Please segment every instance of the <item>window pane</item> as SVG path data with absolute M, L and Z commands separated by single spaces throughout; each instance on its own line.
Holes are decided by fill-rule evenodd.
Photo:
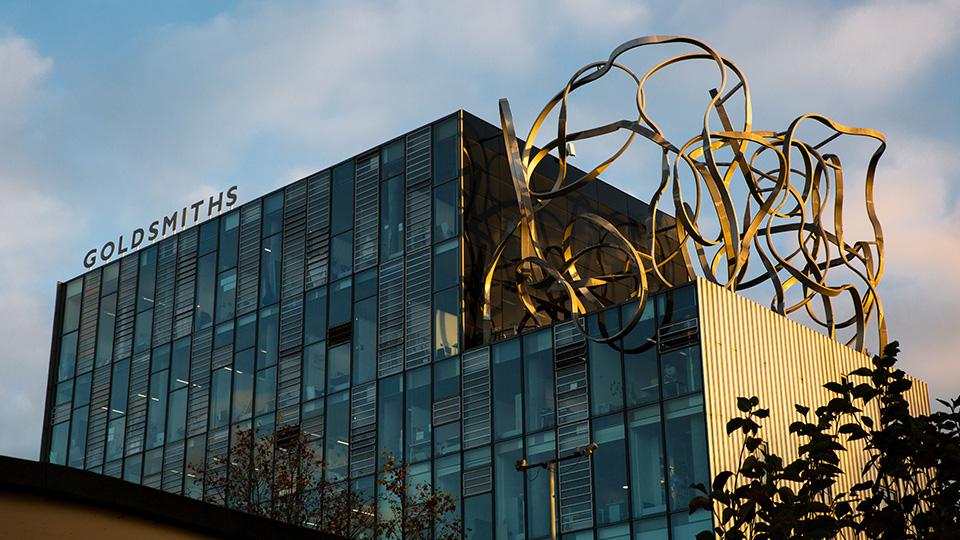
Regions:
M 459 354 L 460 350 L 459 341 L 459 289 L 451 288 L 434 295 L 434 321 L 435 359 L 440 359 Z
M 73 332 L 63 336 L 61 340 L 58 368 L 58 381 L 62 381 L 70 378 L 74 375 L 76 366 L 77 350 L 78 332 Z
M 216 283 L 216 253 L 211 253 L 198 259 L 197 268 L 196 310 L 194 325 L 195 331 L 213 326 L 214 318 L 214 310 L 215 294 L 217 290 Z
M 73 388 L 73 380 L 68 380 L 58 384 L 56 390 L 56 397 L 55 401 L 56 405 L 61 405 L 70 402 Z
M 346 389 L 350 386 L 350 357 L 351 343 L 346 343 L 332 348 L 328 352 L 328 372 L 327 393 L 331 393 Z
M 110 412 L 109 416 L 112 418 L 125 415 L 127 407 L 128 397 L 130 366 L 130 360 L 123 360 L 114 364 L 112 372 L 110 407 Z
M 456 511 L 445 514 L 443 517 L 449 520 L 459 520 L 461 485 L 460 458 L 459 455 L 452 455 L 445 458 L 436 460 L 434 470 L 434 479 L 433 486 L 435 491 L 440 492 L 444 492 L 450 495 L 456 505 Z
M 699 345 L 669 352 L 661 355 L 661 365 L 663 384 L 664 399 L 701 390 L 703 386 L 701 370 L 701 359 Z
M 354 282 L 353 287 L 354 291 L 354 300 L 357 301 L 376 296 L 378 291 L 378 277 L 376 268 L 372 268 L 358 273 L 354 276 Z
M 463 505 L 464 513 L 464 529 L 471 531 L 471 538 L 482 539 L 493 539 L 492 497 L 490 493 L 464 499 Z
M 75 380 L 74 400 L 73 407 L 79 407 L 84 406 L 89 404 L 91 388 L 91 382 L 92 372 L 88 372 L 77 376 Z
M 305 348 L 303 359 L 303 401 L 315 399 L 324 395 L 326 354 L 326 342 L 321 342 Z
M 304 337 L 305 345 L 326 339 L 327 324 L 326 287 L 319 287 L 306 293 L 305 297 L 304 328 Z
M 110 294 L 102 298 L 100 302 L 100 306 L 97 335 L 96 359 L 95 363 L 97 367 L 103 366 L 109 363 L 112 357 L 113 350 L 117 299 L 116 294 Z
M 353 200 L 354 196 L 354 162 L 351 160 L 334 168 L 333 173 L 332 195 L 331 200 L 331 234 L 336 234 L 352 228 L 354 208 Z
M 68 441 L 69 422 L 63 422 L 52 427 L 51 438 L 49 454 L 49 462 L 58 465 L 62 465 L 66 464 Z
M 450 358 L 434 364 L 434 385 L 433 389 L 435 401 L 446 399 L 460 394 L 460 358 Z
M 188 439 L 186 447 L 186 461 L 185 472 L 184 495 L 196 499 L 202 498 L 203 492 L 203 470 L 205 466 L 205 435 L 200 435 Z
M 623 406 L 623 390 L 620 351 L 605 343 L 598 343 L 589 341 L 589 358 L 591 397 L 591 407 L 594 415 L 599 415 L 621 410 Z
M 133 483 L 138 484 L 141 482 L 141 471 L 143 454 L 138 453 L 126 458 L 124 462 L 123 475 L 123 480 Z
M 708 531 L 712 526 L 712 518 L 711 514 L 704 510 L 699 510 L 692 515 L 690 515 L 686 512 L 675 514 L 671 516 L 671 530 L 673 538 L 694 538 L 699 533 L 703 531 Z
M 460 266 L 458 249 L 459 241 L 455 238 L 434 247 L 433 262 L 433 290 L 438 291 L 458 284 L 460 272 L 459 267 Z
M 330 252 L 330 280 L 336 280 L 348 276 L 353 272 L 353 232 L 349 230 L 332 238 Z
M 522 413 L 521 378 L 517 376 L 521 372 L 520 351 L 520 343 L 517 339 L 493 345 L 493 417 L 494 432 L 497 439 L 501 439 L 516 436 L 522 434 Z
M 606 527 L 597 531 L 597 540 L 630 540 L 630 528 L 628 524 L 623 524 L 618 526 Z
M 154 448 L 163 445 L 164 441 L 167 401 L 168 371 L 162 371 L 151 376 L 148 412 L 147 439 L 147 449 Z
M 260 311 L 258 340 L 257 369 L 277 364 L 279 341 L 279 307 L 275 305 Z
M 283 207 L 284 203 L 282 190 L 263 199 L 263 226 L 262 235 L 265 237 L 281 232 L 283 223 Z
M 380 251 L 381 263 L 385 262 L 403 254 L 404 240 L 404 179 L 401 175 L 385 181 L 381 184 L 380 205 Z
M 668 540 L 668 532 L 667 521 L 665 517 L 660 517 L 644 520 L 634 523 L 634 540 Z
M 63 316 L 62 332 L 67 333 L 78 329 L 83 285 L 83 277 L 70 281 L 66 286 Z M 64 451 L 66 447 L 66 433 L 64 433 Z
M 86 443 L 88 419 L 88 407 L 81 407 L 74 410 L 72 416 L 72 421 L 70 429 L 69 452 L 68 466 L 82 469 L 84 465 L 84 458 Z
M 170 394 L 170 398 L 168 412 L 167 434 L 166 443 L 176 442 L 182 440 L 185 435 L 187 388 L 183 388 Z
M 548 471 L 540 467 L 526 471 L 523 475 L 526 479 L 527 491 L 529 538 L 535 538 L 548 537 L 550 532 L 550 484 Z M 529 464 L 541 463 L 556 457 L 556 438 L 554 430 L 529 436 L 526 440 L 526 458 Z
M 667 466 L 669 474 L 667 481 L 671 511 L 677 511 L 688 508 L 689 501 L 698 494 L 690 485 L 700 483 L 706 484 L 710 482 L 707 464 L 707 452 L 702 394 L 664 402 Z
M 150 349 L 151 344 L 153 320 L 153 310 L 151 309 L 137 314 L 136 318 L 135 329 L 134 352 L 139 353 Z
M 118 283 L 119 273 L 119 262 L 115 262 L 103 267 L 102 271 L 101 286 L 101 296 L 105 296 L 116 292 Z
M 627 406 L 631 407 L 660 400 L 659 381 L 656 353 L 656 332 L 654 310 L 648 305 L 642 315 L 641 319 L 633 329 L 623 339 L 624 353 L 623 357 Z M 633 314 L 636 304 L 630 303 L 623 306 L 622 313 L 623 320 L 627 321 Z
M 666 512 L 666 504 L 664 492 L 664 469 L 661 425 L 659 404 L 629 412 L 629 432 L 631 477 L 631 489 L 633 501 L 633 513 L 635 518 Z
M 372 297 L 356 303 L 355 308 L 353 330 L 353 384 L 361 384 L 372 380 L 376 377 L 377 365 L 376 357 L 377 347 L 377 297 Z
M 418 369 L 407 372 L 406 391 L 407 406 L 406 411 L 407 440 L 406 461 L 410 463 L 431 458 L 431 371 L 429 365 Z
M 657 309 L 663 324 L 685 320 L 697 317 L 696 286 L 689 285 L 661 293 L 657 297 Z
M 214 340 L 214 348 L 218 348 L 230 345 L 234 340 L 234 320 L 230 320 L 218 325 L 215 331 Z
M 524 378 L 526 403 L 525 407 L 526 431 L 530 433 L 555 426 L 555 413 L 552 334 L 551 329 L 547 329 L 523 337 L 523 349 L 525 374 Z
M 170 382 L 170 391 L 189 386 L 190 341 L 190 337 L 188 336 L 173 343 L 173 349 L 171 361 Z
M 501 539 L 514 539 L 521 540 L 525 538 L 524 493 L 523 476 L 516 471 L 515 465 L 523 456 L 521 439 L 514 440 L 497 444 L 495 454 L 495 499 L 497 521 L 496 525 L 497 529 L 496 538 Z
M 202 256 L 217 249 L 219 221 L 216 217 L 201 224 L 199 235 L 199 247 L 198 254 Z
M 334 481 L 346 478 L 347 473 L 349 442 L 349 392 L 330 395 L 327 399 L 326 412 L 326 444 L 325 455 L 327 468 L 327 477 Z
M 458 138 L 458 120 L 455 116 L 434 125 L 433 130 L 433 163 L 434 181 L 437 183 L 448 180 L 456 176 L 459 171 L 458 161 L 459 157 Z
M 341 281 L 334 283 L 330 286 L 329 313 L 329 326 L 333 326 L 341 324 L 351 320 L 352 292 L 352 280 L 348 278 Z
M 222 271 L 235 267 L 237 264 L 237 260 L 239 240 L 239 211 L 232 211 L 221 218 L 220 222 L 221 226 L 218 269 Z
M 237 318 L 236 332 L 235 337 L 235 350 L 243 350 L 253 347 L 256 342 L 256 328 L 257 318 L 256 313 L 250 313 Z
M 382 147 L 381 152 L 381 178 L 388 179 L 403 173 L 404 169 L 404 140 L 400 139 Z
M 234 387 L 233 394 L 233 413 L 232 411 L 233 422 L 238 422 L 248 420 L 252 418 L 253 408 L 253 390 L 254 378 L 253 367 L 254 361 L 252 348 L 235 354 L 233 382 Z
M 256 382 L 255 415 L 259 416 L 263 414 L 271 413 L 275 410 L 277 389 L 276 380 L 276 366 L 257 371 Z
M 217 293 L 216 320 L 220 322 L 232 319 L 235 315 L 237 278 L 236 277 L 236 269 L 232 269 L 220 274 L 218 281 Z
M 154 300 L 157 252 L 155 247 L 152 246 L 140 252 L 139 259 L 138 294 L 137 311 L 142 311 L 153 307 Z
M 280 292 L 281 262 L 281 253 L 282 239 L 280 234 L 263 239 L 262 245 L 260 275 L 260 306 L 267 306 L 279 302 Z
M 614 523 L 629 519 L 629 512 L 627 499 L 629 495 L 629 486 L 626 482 L 627 472 L 623 419 L 621 413 L 593 420 L 593 439 L 599 446 L 591 460 L 594 470 L 594 492 L 596 496 L 596 518 L 598 523 Z
M 109 461 L 120 459 L 123 455 L 124 435 L 125 417 L 120 417 L 110 421 L 108 425 L 106 445 L 106 460 Z
M 403 381 L 402 374 L 398 374 L 391 377 L 380 380 L 378 395 L 379 400 L 377 424 L 379 449 L 389 453 L 398 459 L 402 459 L 403 451 L 403 413 L 404 409 L 403 396 Z
M 228 367 L 224 367 L 213 372 L 211 380 L 210 397 L 210 428 L 218 428 L 227 426 L 230 422 L 230 416 L 231 382 L 232 369 Z
M 441 456 L 459 453 L 461 448 L 460 441 L 460 422 L 454 422 L 434 427 L 433 433 L 434 443 L 434 450 L 435 456 Z
M 455 237 L 459 231 L 459 211 L 458 204 L 459 186 L 457 181 L 452 181 L 434 189 L 433 195 L 434 199 L 433 212 L 434 223 L 433 232 L 433 241 L 437 242 Z

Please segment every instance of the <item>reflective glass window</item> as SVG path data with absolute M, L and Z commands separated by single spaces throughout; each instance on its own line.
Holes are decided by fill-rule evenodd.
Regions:
M 492 493 L 487 493 L 464 499 L 463 503 L 464 525 L 464 529 L 471 531 L 473 538 L 482 539 L 493 538 Z
M 378 277 L 376 268 L 372 268 L 355 274 L 353 287 L 354 291 L 354 300 L 357 301 L 376 296 L 378 289 Z
M 108 423 L 105 453 L 107 461 L 113 461 L 121 458 L 123 454 L 125 418 L 121 417 L 112 420 Z
M 186 447 L 186 457 L 184 485 L 184 495 L 191 498 L 200 499 L 203 494 L 203 471 L 205 467 L 205 435 L 200 435 L 188 439 Z
M 461 448 L 460 439 L 460 422 L 453 422 L 434 427 L 433 431 L 434 445 L 434 452 L 435 456 L 441 456 L 459 453 Z
M 103 366 L 110 362 L 113 352 L 115 325 L 117 294 L 113 293 L 103 297 L 100 302 L 100 308 L 98 316 L 97 342 L 96 351 L 96 359 L 95 363 L 97 367 Z
M 170 365 L 170 360 L 171 348 L 170 344 L 165 344 L 152 350 L 151 359 L 151 372 L 156 372 L 168 369 Z
M 265 237 L 281 232 L 283 224 L 283 204 L 284 206 L 283 192 L 280 191 L 263 198 L 263 224 L 262 235 Z
M 400 175 L 384 181 L 381 185 L 380 204 L 380 255 L 381 263 L 388 261 L 403 254 L 404 242 L 404 178 Z
M 631 407 L 657 401 L 660 399 L 659 379 L 656 352 L 656 327 L 653 306 L 647 305 L 638 324 L 623 338 L 623 346 L 624 350 L 623 359 L 625 378 L 624 385 L 626 394 L 627 406 Z M 636 304 L 630 303 L 623 306 L 622 313 L 622 319 L 626 321 L 633 316 Z
M 406 389 L 406 413 L 407 439 L 406 462 L 411 463 L 431 458 L 432 441 L 431 432 L 431 371 L 429 365 L 418 369 L 407 372 Z
M 352 372 L 354 384 L 361 384 L 372 380 L 376 377 L 377 365 L 376 355 L 377 351 L 377 297 L 371 297 L 356 303 L 354 310 L 353 337 L 353 368 Z
M 319 342 L 305 348 L 303 356 L 303 398 L 305 401 L 315 399 L 324 395 L 326 358 L 326 342 Z
M 218 269 L 222 271 L 235 267 L 237 263 L 239 240 L 239 211 L 235 210 L 223 216 L 220 221 L 221 226 Z
M 187 388 L 183 388 L 171 393 L 169 398 L 166 443 L 176 442 L 184 439 L 185 433 L 186 414 L 187 392 Z
M 691 515 L 685 512 L 674 514 L 670 516 L 672 537 L 675 539 L 682 538 L 695 538 L 698 533 L 711 530 L 712 524 L 712 518 L 711 514 L 704 510 L 699 510 Z
M 642 520 L 634 523 L 634 540 L 669 540 L 667 521 L 666 517 L 659 517 Z
M 152 308 L 154 303 L 155 286 L 157 253 L 155 245 L 140 251 L 139 258 L 138 293 L 137 311 L 141 311 Z
M 403 380 L 402 373 L 379 380 L 378 399 L 377 438 L 380 450 L 387 452 L 400 460 L 403 455 L 403 425 L 404 419 Z
M 350 384 L 350 357 L 351 343 L 345 343 L 329 349 L 327 357 L 328 363 L 328 370 L 327 393 L 331 393 L 346 389 Z
M 434 294 L 434 359 L 440 359 L 459 354 L 460 350 L 459 338 L 460 334 L 459 319 L 459 288 L 451 288 L 444 291 Z
M 320 287 L 310 291 L 305 294 L 304 304 L 304 343 L 309 344 L 326 339 L 327 324 L 326 287 Z
M 218 325 L 215 331 L 214 340 L 214 348 L 220 348 L 232 344 L 234 340 L 234 320 L 230 320 Z
M 549 537 L 550 531 L 550 489 L 549 474 L 547 470 L 538 467 L 522 473 L 526 479 L 528 511 L 528 533 L 530 538 L 540 538 Z M 555 431 L 549 431 L 526 437 L 526 458 L 529 463 L 541 463 L 556 457 L 556 438 Z
M 237 280 L 236 269 L 231 269 L 220 274 L 217 284 L 217 303 L 215 311 L 217 322 L 229 320 L 234 318 L 236 309 L 236 294 Z
M 278 234 L 264 239 L 262 243 L 260 274 L 260 306 L 267 306 L 278 302 L 280 297 L 281 257 L 282 237 Z
M 50 438 L 50 448 L 48 457 L 50 463 L 58 465 L 65 465 L 67 457 L 69 428 L 69 422 L 63 422 L 53 426 Z
M 62 381 L 73 377 L 76 369 L 77 350 L 78 332 L 75 331 L 63 336 L 61 340 L 58 367 L 58 381 Z
M 139 453 L 126 457 L 124 461 L 123 474 L 123 480 L 133 483 L 138 484 L 141 482 L 141 471 L 143 455 L 144 454 Z
M 597 530 L 597 540 L 630 540 L 630 526 L 626 524 L 606 527 Z
M 185 388 L 189 386 L 190 345 L 190 337 L 188 336 L 174 342 L 172 351 L 170 377 L 170 391 L 180 388 Z
M 153 318 L 153 310 L 151 309 L 136 314 L 134 347 L 134 352 L 139 353 L 150 349 L 151 345 Z
M 253 347 L 256 342 L 256 329 L 257 317 L 256 313 L 250 313 L 237 318 L 235 334 L 235 350 L 242 350 Z
M 254 357 L 252 348 L 238 353 L 234 357 L 233 388 L 233 404 L 232 419 L 234 423 L 251 419 L 253 414 L 254 364 Z
M 333 175 L 331 202 L 330 206 L 331 212 L 331 234 L 337 234 L 353 227 L 354 202 L 354 162 L 351 160 L 333 169 Z
M 460 358 L 450 358 L 435 363 L 433 367 L 434 371 L 433 389 L 435 401 L 446 399 L 460 394 Z
M 494 500 L 496 505 L 497 529 L 496 538 L 521 540 L 525 538 L 525 503 L 523 479 L 523 475 L 517 472 L 515 465 L 523 456 L 522 443 L 520 438 L 498 444 L 495 451 L 495 489 Z
M 213 372 L 211 379 L 210 396 L 210 413 L 209 422 L 210 428 L 218 428 L 227 426 L 230 422 L 231 377 L 233 369 L 229 367 L 224 367 Z
M 353 271 L 353 231 L 347 231 L 332 238 L 330 250 L 330 280 L 336 280 L 350 275 Z
M 657 308 L 662 320 L 661 324 L 667 324 L 697 317 L 697 310 L 696 287 L 692 285 L 686 286 L 667 291 L 656 296 Z
M 605 343 L 598 343 L 590 341 L 589 346 L 589 362 L 590 374 L 589 381 L 591 389 L 591 408 L 594 415 L 600 415 L 623 409 L 623 391 L 621 358 L 620 351 Z
M 327 466 L 327 477 L 334 481 L 346 478 L 349 452 L 349 422 L 350 418 L 349 403 L 349 392 L 342 392 L 328 396 L 326 407 L 326 442 L 324 455 Z
M 150 449 L 162 446 L 164 442 L 167 402 L 168 371 L 163 371 L 155 374 L 151 377 L 149 396 L 148 412 L 147 435 L 147 448 Z
M 629 519 L 628 499 L 629 495 L 623 417 L 621 413 L 594 419 L 592 432 L 593 440 L 599 445 L 592 458 L 594 490 L 596 498 L 596 519 L 598 524 L 619 522 Z
M 275 305 L 260 310 L 257 355 L 257 369 L 277 364 L 279 345 L 279 307 Z
M 351 320 L 352 292 L 352 280 L 349 278 L 331 284 L 330 289 L 328 323 L 330 327 L 347 322 Z
M 87 373 L 76 376 L 75 383 L 74 398 L 73 407 L 79 407 L 84 406 L 89 404 L 90 397 L 92 372 L 87 372 Z
M 78 329 L 79 323 L 83 283 L 83 277 L 74 280 L 68 283 L 65 288 L 65 296 L 62 322 L 62 332 L 67 333 Z M 64 442 L 67 440 L 64 435 Z
M 458 120 L 455 116 L 433 125 L 433 170 L 435 183 L 446 181 L 458 175 L 459 169 Z
M 217 250 L 219 224 L 219 220 L 215 218 L 205 222 L 200 225 L 199 238 L 198 255 L 202 256 Z
M 459 208 L 458 204 L 459 192 L 459 182 L 452 181 L 433 189 L 433 216 L 434 220 L 433 233 L 433 241 L 437 242 L 458 236 L 459 228 Z
M 55 401 L 56 405 L 61 405 L 70 402 L 71 400 L 73 388 L 73 380 L 67 380 L 58 384 L 56 388 L 56 394 Z
M 703 386 L 702 378 L 700 348 L 697 345 L 661 354 L 661 371 L 664 399 L 702 390 Z
M 149 477 L 155 475 L 159 475 L 162 471 L 162 448 L 158 448 L 155 450 L 146 452 L 144 455 L 143 468 L 143 477 Z
M 435 246 L 433 257 L 433 289 L 436 291 L 457 285 L 459 280 L 460 271 L 459 252 L 458 248 L 459 240 L 456 238 Z
M 381 147 L 381 178 L 385 179 L 389 179 L 404 172 L 404 166 L 405 162 L 404 157 L 404 140 L 400 139 Z
M 448 519 L 457 519 L 459 516 L 460 505 L 459 500 L 461 492 L 461 482 L 460 459 L 459 455 L 453 455 L 442 458 L 436 459 L 434 469 L 434 475 L 433 488 L 437 491 L 445 492 L 449 494 L 457 505 L 457 511 L 445 516 Z
M 115 262 L 103 267 L 101 278 L 101 288 L 100 293 L 102 297 L 116 292 L 117 290 L 119 274 L 119 262 Z
M 88 420 L 88 407 L 84 406 L 73 410 L 72 419 L 70 430 L 69 449 L 69 459 L 68 466 L 76 468 L 83 468 L 86 443 Z
M 257 371 L 256 380 L 255 411 L 255 415 L 260 415 L 270 413 L 275 410 L 277 389 L 276 378 L 276 366 Z
M 633 516 L 637 518 L 666 512 L 666 502 L 664 490 L 664 466 L 660 409 L 659 405 L 652 405 L 629 412 L 628 418 L 628 428 L 630 452 L 631 482 L 631 491 L 633 502 Z
M 109 416 L 112 418 L 125 415 L 127 407 L 128 398 L 130 367 L 130 360 L 128 359 L 114 363 L 112 371 L 110 406 Z
M 197 266 L 197 273 L 196 306 L 194 322 L 195 330 L 208 328 L 214 324 L 214 305 L 217 290 L 216 269 L 216 253 L 211 253 L 198 259 Z
M 555 425 L 555 411 L 552 336 L 551 328 L 523 336 L 525 416 L 527 433 L 549 428 Z
M 710 482 L 707 460 L 707 450 L 705 430 L 705 422 L 702 395 L 694 395 L 664 402 L 667 467 L 668 474 L 667 483 L 671 511 L 677 511 L 688 508 L 689 501 L 700 493 L 689 487 L 700 482 L 706 485 Z
M 519 338 L 493 345 L 492 349 L 493 359 L 493 425 L 496 438 L 501 439 L 517 436 L 522 433 L 522 408 L 521 379 L 518 375 L 521 371 L 520 345 Z

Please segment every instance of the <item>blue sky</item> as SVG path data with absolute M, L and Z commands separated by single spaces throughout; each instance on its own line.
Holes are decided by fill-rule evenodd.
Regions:
M 657 3 L 625 0 L 526 2 L 486 2 L 125 2 L 7 3 L 0 5 L 0 250 L 0 344 L 0 453 L 35 458 L 38 451 L 55 283 L 80 273 L 83 253 L 172 209 L 237 184 L 243 202 L 462 107 L 494 122 L 498 97 L 510 98 L 518 125 L 526 129 L 540 108 L 580 65 L 603 58 L 621 41 L 648 34 L 683 34 L 699 37 L 742 66 L 752 84 L 757 128 L 780 130 L 796 115 L 818 111 L 846 124 L 876 128 L 888 134 L 889 148 L 880 166 L 877 203 L 888 244 L 888 270 L 881 287 L 892 335 L 903 343 L 905 368 L 928 381 L 934 397 L 960 393 L 960 372 L 954 360 L 960 347 L 960 284 L 953 276 L 960 263 L 958 186 L 960 103 L 956 96 L 960 75 L 960 1 L 874 2 L 738 2 L 710 8 L 694 2 Z M 678 74 L 655 98 L 662 125 L 683 140 L 696 133 L 695 119 L 703 110 L 685 104 L 704 95 L 696 72 Z M 605 178 L 644 199 L 650 163 L 635 157 Z M 585 123 L 617 113 L 610 88 L 577 106 Z

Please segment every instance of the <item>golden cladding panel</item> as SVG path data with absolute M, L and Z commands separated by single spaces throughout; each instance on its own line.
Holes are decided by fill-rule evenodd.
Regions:
M 712 476 L 723 470 L 736 470 L 742 439 L 739 433 L 726 435 L 726 422 L 740 414 L 736 406 L 737 397 L 759 396 L 761 407 L 770 409 L 770 416 L 765 422 L 761 433 L 775 451 L 788 460 L 796 457 L 799 438 L 788 433 L 788 424 L 800 418 L 793 405 L 800 404 L 815 408 L 826 403 L 831 395 L 822 385 L 863 366 L 872 366 L 870 357 L 711 282 L 698 278 L 698 288 L 707 429 Z M 841 465 L 848 475 L 839 482 L 841 490 L 858 481 L 866 459 L 861 443 L 848 444 L 848 452 L 844 453 Z M 914 414 L 928 414 L 930 410 L 926 384 L 913 378 L 914 386 L 907 397 Z M 871 403 L 871 415 L 876 418 L 877 412 Z

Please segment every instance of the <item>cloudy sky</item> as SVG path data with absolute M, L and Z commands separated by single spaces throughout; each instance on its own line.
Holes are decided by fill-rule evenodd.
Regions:
M 889 148 L 879 168 L 877 204 L 888 243 L 888 270 L 881 287 L 892 336 L 903 344 L 903 366 L 929 383 L 933 396 L 956 396 L 960 392 L 960 0 L 901 2 L 726 2 L 722 9 L 704 8 L 699 2 L 646 3 L 639 0 L 556 1 L 551 2 L 161 2 L 104 1 L 0 4 L 0 454 L 37 458 L 56 282 L 80 274 L 84 252 L 155 217 L 234 184 L 240 187 L 241 203 L 461 107 L 494 122 L 498 97 L 509 97 L 519 126 L 527 127 L 542 105 L 581 65 L 604 57 L 623 40 L 650 34 L 684 34 L 703 38 L 722 54 L 736 60 L 751 80 L 757 129 L 782 130 L 794 116 L 815 110 L 846 124 L 876 128 L 888 134 Z M 709 86 L 695 86 L 700 102 L 693 110 L 677 102 L 689 93 L 682 77 L 657 98 L 681 141 L 697 133 L 679 125 L 685 110 L 702 114 L 702 97 Z M 651 186 L 621 167 L 606 178 L 641 198 Z M 588 118 L 611 112 L 588 100 L 578 111 Z

